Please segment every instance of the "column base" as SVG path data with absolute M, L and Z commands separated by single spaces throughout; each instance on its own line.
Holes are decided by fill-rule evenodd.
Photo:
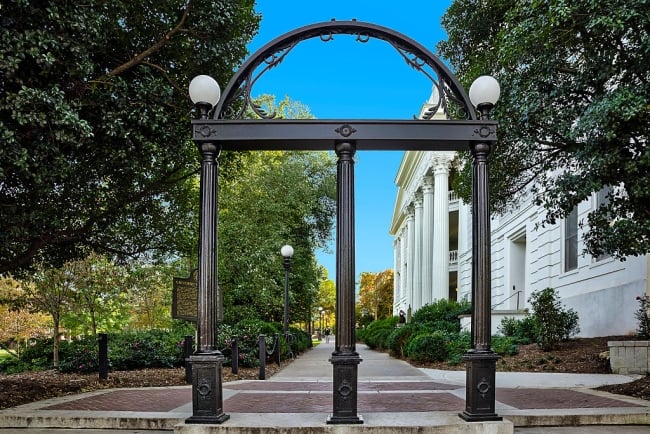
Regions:
M 362 360 L 356 352 L 343 353 L 335 351 L 329 361 L 333 364 L 333 413 L 328 416 L 327 420 L 327 424 L 363 424 L 363 418 L 357 414 L 357 391 L 358 365 Z
M 230 415 L 223 413 L 218 416 L 191 416 L 185 420 L 185 424 L 220 424 L 230 419 Z
M 188 424 L 220 424 L 231 418 L 223 410 L 222 371 L 223 356 L 219 351 L 212 353 L 201 353 L 192 355 L 189 357 L 192 367 L 192 401 L 193 415 L 184 421 Z
M 336 416 L 332 414 L 327 416 L 326 424 L 364 424 L 363 417 L 360 415 L 350 417 L 346 417 Z
M 496 362 L 500 357 L 492 351 L 480 351 L 470 350 L 463 357 L 466 363 L 466 410 L 458 415 L 467 422 L 501 421 L 502 417 L 498 416 L 495 411 L 495 388 Z

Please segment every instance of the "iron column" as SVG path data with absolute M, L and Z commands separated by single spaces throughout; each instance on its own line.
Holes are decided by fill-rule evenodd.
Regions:
M 354 155 L 356 151 L 355 143 L 349 142 L 336 143 L 335 150 L 338 157 L 337 166 L 337 207 L 336 252 L 336 314 L 337 324 L 335 338 L 335 349 L 329 361 L 333 364 L 333 412 L 327 419 L 327 424 L 361 424 L 364 420 L 357 413 L 357 388 L 358 366 L 362 359 L 356 351 L 355 322 L 355 270 L 354 195 Z
M 218 190 L 218 157 L 220 149 L 215 142 L 198 142 L 201 154 L 199 244 L 198 297 L 198 309 L 197 316 L 198 340 L 197 351 L 189 358 L 192 365 L 192 401 L 193 415 L 185 423 L 208 424 L 220 424 L 230 418 L 223 411 L 222 371 L 223 355 L 215 345 L 218 280 L 217 262 Z M 212 78 L 205 76 L 197 76 L 190 84 L 190 95 L 199 111 L 201 120 L 206 120 L 211 107 L 218 101 L 220 94 L 218 84 Z

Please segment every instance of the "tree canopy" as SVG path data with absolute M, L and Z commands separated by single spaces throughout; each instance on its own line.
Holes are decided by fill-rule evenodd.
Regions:
M 490 157 L 491 170 L 490 179 L 494 210 L 502 211 L 525 194 L 532 193 L 535 202 L 546 209 L 545 223 L 553 223 L 566 216 L 580 203 L 605 188 L 609 190 L 608 199 L 582 223 L 589 229 L 584 238 L 586 250 L 593 255 L 611 254 L 621 258 L 627 255 L 642 255 L 650 250 L 650 150 L 647 145 L 650 128 L 650 5 L 648 0 L 614 1 L 577 0 L 569 2 L 562 0 L 529 1 L 515 0 L 455 0 L 442 19 L 449 38 L 438 45 L 439 52 L 448 60 L 466 86 L 481 74 L 491 74 L 501 82 L 501 97 L 491 115 L 499 122 L 499 140 Z M 469 198 L 469 165 L 465 164 L 465 176 L 459 177 L 458 191 Z
M 294 253 L 291 263 L 290 286 L 290 320 L 294 322 L 308 319 L 310 305 L 315 303 L 322 274 L 315 257 L 316 249 L 324 246 L 330 237 L 335 214 L 336 179 L 335 164 L 332 154 L 322 152 L 289 152 L 268 151 L 262 152 L 240 153 L 240 169 L 220 182 L 219 203 L 219 283 L 224 295 L 225 322 L 231 323 L 238 318 L 259 318 L 271 321 L 281 321 L 283 312 L 284 267 L 280 249 L 285 243 L 294 247 Z
M 253 11 L 254 0 L 165 0 L 154 2 L 90 0 L 80 3 L 74 2 L 17 0 L 0 4 L 0 273 L 26 271 L 35 261 L 57 267 L 70 260 L 83 257 L 91 250 L 123 258 L 193 251 L 187 228 L 196 228 L 193 204 L 197 196 L 193 180 L 199 166 L 198 153 L 190 140 L 190 106 L 186 87 L 193 76 L 206 72 L 225 84 L 246 55 L 246 44 L 258 30 L 259 16 Z M 228 160 L 222 157 L 221 166 L 227 166 Z
M 362 272 L 359 287 L 359 305 L 362 311 L 365 309 L 372 316 L 374 320 L 390 318 L 392 315 L 393 299 L 394 283 L 394 273 L 392 269 L 388 269 L 378 273 L 366 272 Z

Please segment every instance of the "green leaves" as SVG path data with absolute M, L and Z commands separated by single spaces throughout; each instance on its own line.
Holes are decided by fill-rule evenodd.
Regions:
M 230 177 L 220 179 L 219 204 L 219 280 L 224 293 L 226 322 L 231 324 L 242 318 L 255 317 L 270 321 L 282 321 L 284 272 L 280 248 L 287 243 L 294 247 L 295 253 L 291 262 L 290 287 L 291 322 L 305 319 L 320 281 L 321 273 L 314 256 L 317 248 L 324 246 L 330 236 L 335 212 L 335 192 L 329 188 L 335 179 L 335 162 L 329 153 L 285 152 L 240 153 L 237 169 L 231 168 Z
M 246 54 L 246 44 L 256 32 L 259 20 L 250 1 L 173 0 L 151 3 L 92 0 L 80 4 L 51 1 L 3 3 L 0 10 L 0 222 L 0 272 L 28 270 L 35 259 L 55 267 L 85 254 L 89 249 L 113 254 L 122 259 L 129 257 L 163 258 L 194 249 L 187 231 L 196 229 L 196 188 L 193 179 L 199 168 L 198 154 L 190 138 L 190 103 L 186 88 L 191 78 L 199 73 L 211 73 L 224 85 Z
M 491 115 L 499 122 L 499 142 L 491 154 L 491 186 L 493 211 L 505 211 L 523 194 L 532 191 L 536 202 L 547 208 L 547 223 L 569 213 L 577 203 L 587 199 L 606 185 L 619 186 L 621 191 L 608 210 L 611 219 L 589 218 L 590 233 L 585 238 L 588 253 L 608 252 L 620 257 L 647 253 L 650 239 L 647 220 L 650 216 L 650 202 L 646 187 L 650 182 L 650 152 L 647 147 L 650 124 L 650 66 L 649 5 L 647 0 L 625 2 L 584 0 L 568 1 L 558 0 L 527 2 L 515 0 L 488 1 L 456 0 L 443 19 L 449 38 L 437 46 L 443 56 L 449 59 L 466 87 L 480 74 L 492 74 L 501 82 L 501 98 Z M 469 172 L 465 171 L 456 181 L 459 191 L 468 199 Z M 609 225 L 616 216 L 626 223 Z M 619 224 L 619 238 L 612 233 Z

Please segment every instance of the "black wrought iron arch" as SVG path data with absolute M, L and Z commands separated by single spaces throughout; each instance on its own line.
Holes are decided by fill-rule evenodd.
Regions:
M 216 106 L 212 118 L 217 119 L 243 119 L 247 108 L 249 108 L 262 118 L 272 118 L 276 115 L 267 113 L 252 101 L 251 91 L 255 83 L 265 72 L 278 66 L 299 42 L 319 37 L 323 42 L 330 42 L 337 34 L 356 35 L 357 42 L 364 43 L 374 38 L 387 42 L 402 56 L 408 65 L 427 76 L 438 90 L 439 100 L 425 115 L 423 119 L 428 120 L 435 114 L 441 105 L 449 118 L 454 113 L 463 119 L 470 120 L 477 120 L 473 106 L 465 91 L 456 78 L 441 60 L 425 47 L 407 36 L 389 28 L 370 23 L 355 21 L 339 21 L 334 20 L 305 26 L 281 35 L 258 50 L 243 64 L 227 85 L 219 102 Z M 424 67 L 426 64 L 438 77 L 433 77 Z M 261 66 L 261 72 L 255 74 Z M 451 106 L 457 107 L 454 111 Z
M 491 350 L 490 318 L 491 280 L 488 157 L 492 146 L 497 140 L 497 122 L 488 119 L 489 110 L 494 102 L 484 101 L 479 116 L 465 91 L 445 65 L 425 47 L 396 31 L 373 24 L 354 21 L 332 21 L 302 27 L 273 40 L 251 56 L 231 79 L 210 117 L 211 103 L 195 101 L 200 119 L 192 119 L 193 137 L 202 155 L 200 197 L 201 202 L 198 289 L 198 349 L 191 359 L 193 372 L 193 415 L 187 423 L 221 423 L 230 417 L 223 412 L 221 369 L 223 356 L 215 346 L 218 264 L 218 156 L 221 150 L 334 150 L 337 156 L 337 210 L 336 251 L 337 325 L 335 349 L 330 360 L 333 366 L 333 411 L 327 423 L 352 424 L 364 422 L 357 412 L 357 366 L 361 361 L 356 349 L 354 303 L 355 297 L 354 153 L 359 150 L 470 150 L 473 156 L 472 207 L 472 347 L 464 358 L 467 364 L 466 409 L 460 416 L 467 421 L 496 421 L 502 418 L 495 413 L 495 376 L 497 355 Z M 360 43 L 376 38 L 390 43 L 414 69 L 427 74 L 427 67 L 437 76 L 428 75 L 438 90 L 439 101 L 423 120 L 296 120 L 274 119 L 254 105 L 250 95 L 252 87 L 262 74 L 278 65 L 299 42 L 316 37 L 328 42 L 337 34 L 355 35 Z M 450 119 L 431 119 L 441 105 Z M 245 119 L 247 106 L 258 113 L 262 119 Z

